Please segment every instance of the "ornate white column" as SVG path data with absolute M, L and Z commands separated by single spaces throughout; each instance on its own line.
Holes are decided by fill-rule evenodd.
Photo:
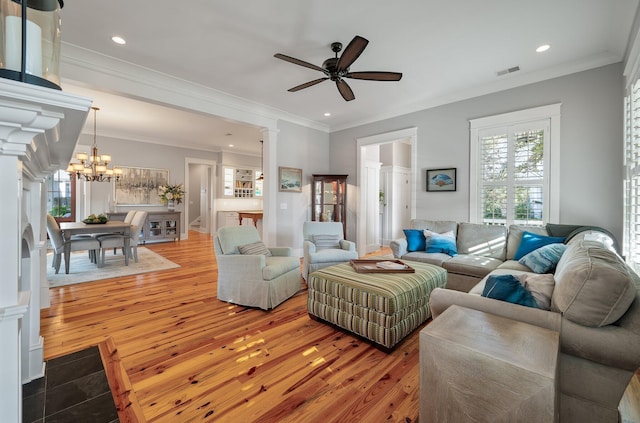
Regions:
M 0 408 L 3 422 L 20 422 L 22 418 L 22 383 L 43 376 L 43 341 L 40 335 L 40 320 L 39 315 L 41 300 L 48 304 L 48 290 L 41 289 L 46 285 L 46 233 L 43 229 L 45 224 L 44 177 L 58 170 L 66 168 L 91 105 L 90 99 L 67 94 L 59 91 L 0 78 L 0 191 L 5 199 L 0 210 L 0 222 L 4 222 L 0 235 L 0 270 L 0 343 Z

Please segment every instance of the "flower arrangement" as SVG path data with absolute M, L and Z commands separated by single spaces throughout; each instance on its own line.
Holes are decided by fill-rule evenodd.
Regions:
M 171 185 L 161 186 L 158 188 L 160 197 L 163 202 L 166 203 L 171 200 L 175 201 L 176 204 L 181 204 L 183 198 L 185 193 L 184 189 L 182 184 L 177 184 L 175 185 Z

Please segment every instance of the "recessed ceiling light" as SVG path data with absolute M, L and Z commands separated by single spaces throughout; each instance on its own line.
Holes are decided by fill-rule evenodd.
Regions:
M 126 44 L 126 42 L 122 37 L 118 36 L 114 36 L 111 38 L 114 43 L 122 45 Z
M 540 53 L 543 52 L 544 52 L 550 49 L 550 45 L 548 44 L 543 44 L 545 45 L 540 45 L 540 46 L 536 48 L 536 52 Z
M 327 112 L 323 114 L 325 115 L 323 116 L 327 117 L 331 116 L 331 113 Z
M 234 144 L 229 144 L 228 146 L 231 148 L 235 147 L 234 146 Z

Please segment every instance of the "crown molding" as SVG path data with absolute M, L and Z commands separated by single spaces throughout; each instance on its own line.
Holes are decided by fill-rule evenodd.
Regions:
M 329 132 L 329 126 L 275 108 L 251 101 L 208 87 L 129 62 L 124 61 L 71 44 L 63 42 L 61 50 L 61 78 L 73 81 L 77 81 L 89 87 L 130 97 L 179 107 L 251 124 L 256 126 L 277 129 L 277 120 L 283 120 L 324 132 Z

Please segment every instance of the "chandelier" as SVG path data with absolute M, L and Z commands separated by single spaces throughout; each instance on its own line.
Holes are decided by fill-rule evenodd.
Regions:
M 81 163 L 70 163 L 66 171 L 71 174 L 75 174 L 78 179 L 84 178 L 86 181 L 97 182 L 110 182 L 112 179 L 117 182 L 120 178 L 123 172 L 121 168 L 110 168 L 108 167 L 112 157 L 108 154 L 99 155 L 97 145 L 96 114 L 99 109 L 98 107 L 92 107 L 94 114 L 94 131 L 93 144 L 91 150 L 91 155 L 84 153 L 77 153 L 76 158 Z

